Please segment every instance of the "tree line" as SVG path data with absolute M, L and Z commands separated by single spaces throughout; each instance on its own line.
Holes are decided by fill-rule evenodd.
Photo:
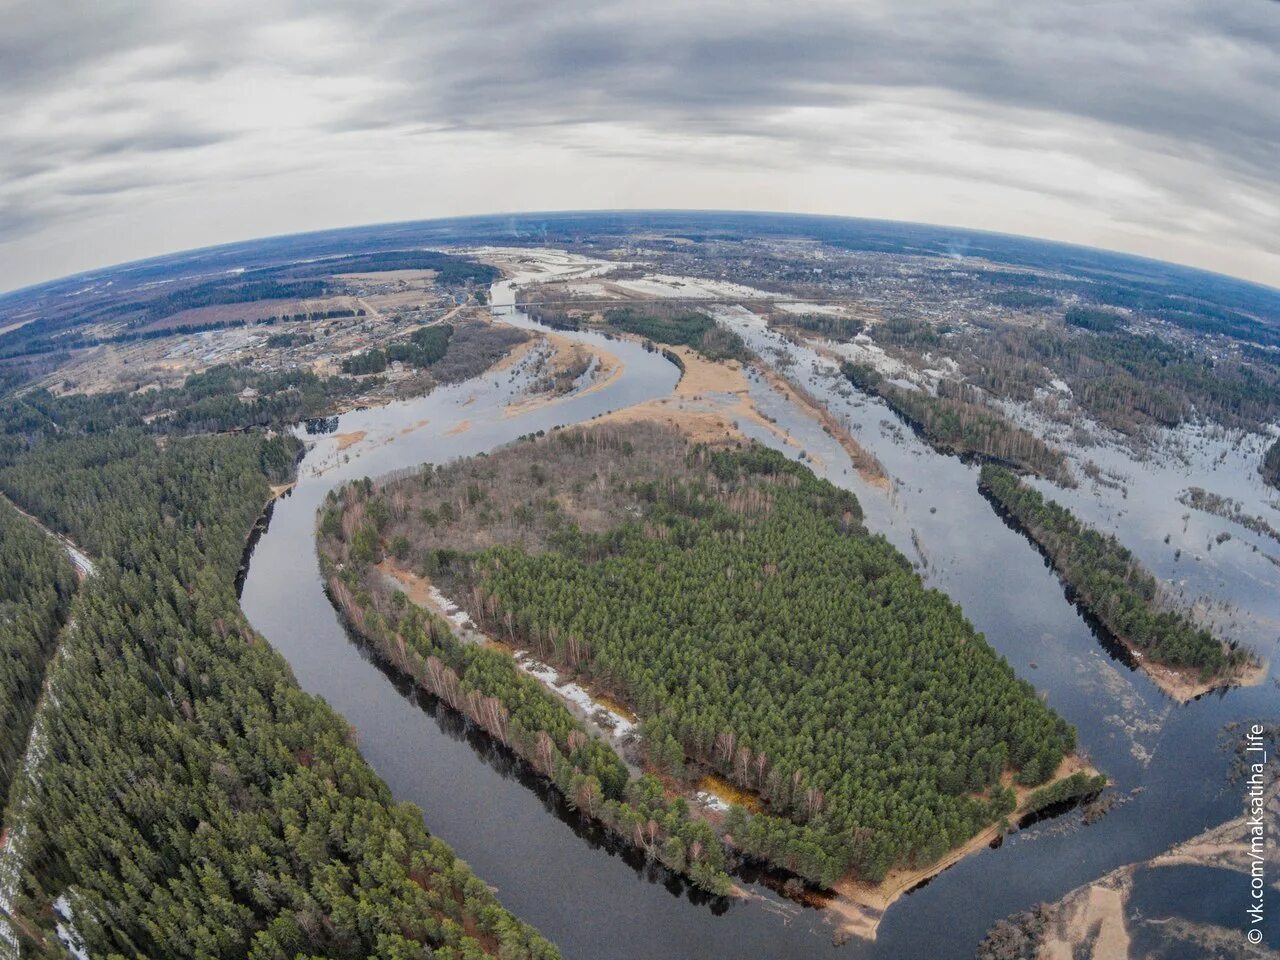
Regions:
M 1216 677 L 1248 660 L 1242 649 L 1228 649 L 1207 630 L 1197 627 L 1184 613 L 1171 609 L 1154 576 L 1112 535 L 1107 535 L 1081 522 L 1068 509 L 1048 499 L 1007 470 L 991 465 L 982 467 L 979 484 L 984 495 L 1040 547 L 1076 598 L 1115 636 L 1137 648 L 1154 662 L 1197 670 L 1202 680 Z
M 354 733 L 327 705 L 299 690 L 286 663 L 250 628 L 238 606 L 234 581 L 247 538 L 274 483 L 290 477 L 300 446 L 293 437 L 258 431 L 192 436 L 175 430 L 159 438 L 125 415 L 130 403 L 120 395 L 94 401 L 47 399 L 38 416 L 7 424 L 0 456 L 0 489 L 54 529 L 68 533 L 97 555 L 97 574 L 85 582 L 56 672 L 56 695 L 43 707 L 48 749 L 36 781 L 19 780 L 31 852 L 13 914 L 26 951 L 39 957 L 57 954 L 50 901 L 64 895 L 91 956 L 289 959 L 304 955 L 343 958 L 554 958 L 555 948 L 499 906 L 491 891 L 426 830 L 420 809 L 397 803 L 356 751 Z M 21 418 L 22 404 L 5 408 Z
M 1097 307 L 1076 305 L 1068 308 L 1064 314 L 1064 322 L 1068 325 L 1096 332 L 1111 332 L 1127 327 L 1126 315 L 1114 310 Z
M 454 328 L 448 323 L 422 327 L 415 331 L 406 340 L 389 343 L 385 349 L 371 349 L 344 359 L 341 365 L 343 373 L 357 375 L 384 372 L 390 362 L 399 362 L 418 368 L 425 368 L 442 359 L 446 354 Z
M 1122 331 L 1072 334 L 1066 330 L 1012 328 L 964 334 L 947 354 L 957 361 L 966 379 L 998 396 L 1021 402 L 1033 401 L 1048 377 L 1059 377 L 1069 389 L 1072 401 L 1093 419 L 1125 435 L 1138 435 L 1150 427 L 1175 428 L 1190 421 L 1211 420 L 1236 429 L 1263 430 L 1280 415 L 1280 365 L 1261 352 L 1214 357 L 1205 350 L 1173 344 L 1156 336 Z
M 1259 465 L 1259 472 L 1267 484 L 1280 489 L 1280 438 L 1276 438 L 1267 448 Z
M 48 663 L 54 652 L 58 636 L 68 618 L 77 583 L 75 572 L 61 545 L 0 498 L 0 724 L 0 797 L 7 796 L 30 732 Z
M 672 346 L 688 346 L 713 361 L 734 359 L 746 362 L 753 356 L 746 344 L 738 334 L 718 324 L 706 313 L 672 304 L 647 303 L 642 306 L 628 306 L 609 309 L 603 312 L 603 322 L 608 328 L 642 337 L 650 343 Z M 588 313 L 581 309 L 574 310 L 573 299 L 560 302 L 531 302 L 522 307 L 532 319 L 555 329 L 574 331 L 584 329 L 589 319 Z
M 549 780 L 570 805 L 710 893 L 728 894 L 727 854 L 712 826 L 692 817 L 684 799 L 668 799 L 658 778 L 648 775 L 633 779 L 624 762 L 604 740 L 591 736 L 560 699 L 548 692 L 540 682 L 520 671 L 510 653 L 459 642 L 444 621 L 408 601 L 402 590 L 388 588 L 371 565 L 381 554 L 376 505 L 364 521 L 366 501 L 369 486 L 355 483 L 330 500 L 323 516 L 322 558 L 331 598 L 353 631 L 363 638 L 386 663 L 475 724 Z M 349 538 L 341 532 L 355 525 Z
M 753 816 L 736 806 L 719 828 L 729 846 L 827 886 L 849 873 L 875 881 L 897 864 L 928 864 L 1014 810 L 1016 802 L 1005 776 L 1033 786 L 1049 779 L 1075 743 L 1074 730 L 1044 705 L 943 594 L 925 588 L 901 553 L 863 528 L 857 497 L 815 477 L 809 470 L 759 446 L 718 452 L 637 432 L 561 431 L 473 460 L 381 484 L 350 488 L 321 515 L 322 542 L 354 572 L 344 588 L 381 633 L 398 603 L 397 627 L 408 615 L 393 589 L 377 589 L 372 565 L 387 551 L 443 586 L 491 636 L 532 653 L 633 709 L 642 718 L 643 756 L 649 773 L 681 785 L 712 771 L 758 797 L 766 810 Z M 518 706 L 495 691 L 507 712 Z
M 1065 454 L 1036 437 L 985 402 L 979 391 L 968 385 L 945 379 L 938 381 L 936 394 L 904 388 L 887 380 L 870 365 L 845 361 L 841 368 L 845 377 L 859 389 L 880 397 L 900 417 L 939 452 L 1004 463 L 1038 475 L 1064 486 L 1075 485 Z

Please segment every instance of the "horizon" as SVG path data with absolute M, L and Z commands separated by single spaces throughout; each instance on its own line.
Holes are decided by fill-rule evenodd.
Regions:
M 0 45 L 0 126 L 7 148 L 0 160 L 0 288 L 11 290 L 101 267 L 258 236 L 289 235 L 339 226 L 475 215 L 485 210 L 757 209 L 943 224 L 1113 250 L 1277 286 L 1280 280 L 1280 61 L 1280 3 L 1251 0 L 1224 8 L 1197 0 L 1158 0 L 1155 10 L 1119 4 L 965 5 L 927 0 L 905 12 L 884 0 L 851 5 L 821 0 L 794 11 L 767 4 L 660 3 L 641 14 L 621 0 L 546 8 L 500 0 L 418 7 L 391 0 L 361 6 L 231 2 L 201 9 L 135 0 L 52 12 L 14 6 Z
M 197 246 L 173 249 L 125 260 L 100 264 L 9 289 L 0 289 L 0 301 L 78 278 L 109 274 L 176 257 L 201 254 L 241 246 L 347 232 L 450 223 L 456 221 L 495 221 L 507 218 L 525 218 L 616 215 L 635 216 L 670 214 L 689 216 L 736 216 L 810 219 L 885 224 L 896 227 L 909 227 L 974 234 L 1028 242 L 1135 260 L 1157 266 L 1196 273 L 1280 294 L 1280 281 L 1274 284 L 1178 261 L 1167 260 L 1128 251 L 1060 240 L 1049 237 L 949 224 L 887 218 L 789 211 L 716 208 L 666 208 L 616 208 L 510 211 L 347 224 L 290 232 L 264 234 Z M 407 247 L 420 246 L 448 246 L 448 243 L 434 244 L 407 243 Z M 957 253 L 959 259 L 970 259 L 971 253 Z

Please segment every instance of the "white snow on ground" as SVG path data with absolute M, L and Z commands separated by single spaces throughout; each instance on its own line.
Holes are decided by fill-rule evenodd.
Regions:
M 474 625 L 468 615 L 438 590 L 435 586 L 428 586 L 428 594 L 431 600 L 443 613 L 445 617 L 454 628 L 469 630 L 474 629 Z
M 840 316 L 848 313 L 847 307 L 840 304 L 821 304 L 809 302 L 779 302 L 778 308 L 785 312 L 798 315 L 811 314 L 818 314 L 834 316 Z
M 601 299 L 620 299 L 617 294 L 610 291 L 605 285 L 595 282 L 583 282 L 573 281 L 565 284 L 565 289 L 570 295 Z
M 886 354 L 883 349 L 864 336 L 860 335 L 850 342 L 831 342 L 823 345 L 833 352 L 849 360 L 869 364 L 884 376 L 891 377 L 908 377 L 915 371 L 910 366 Z
M 725 801 L 706 791 L 700 791 L 695 794 L 694 799 L 705 808 L 717 812 L 726 812 L 730 809 L 730 805 Z
M 18 789 L 17 799 L 10 809 L 10 825 L 6 832 L 4 845 L 0 848 L 0 954 L 17 957 L 18 939 L 9 918 L 27 863 L 28 832 L 27 827 L 33 795 L 31 790 Z M 50 706 L 56 706 L 55 675 L 67 648 L 65 633 L 75 625 L 71 622 L 67 624 L 46 674 L 44 689 L 17 776 L 23 777 L 33 785 L 38 783 L 42 761 L 46 755 L 46 716 Z M 19 786 L 16 779 L 12 789 Z
M 54 901 L 54 909 L 60 919 L 56 924 L 56 934 L 72 956 L 78 960 L 89 960 L 89 955 L 84 947 L 83 942 L 74 926 L 70 901 L 65 895 L 61 895 Z
M 64 541 L 64 546 L 74 566 L 80 571 L 81 575 L 86 577 L 94 574 L 94 566 L 91 560 L 83 553 L 68 542 Z
M 708 311 L 712 317 L 734 331 L 752 330 L 758 333 L 768 332 L 768 326 L 766 320 L 754 311 L 739 305 L 713 305 Z
M 459 252 L 475 255 L 484 260 L 502 263 L 512 269 L 514 273 L 507 282 L 517 286 L 571 278 L 582 279 L 601 276 L 618 268 L 632 265 L 626 262 L 601 260 L 570 253 L 562 250 L 545 249 L 506 248 L 497 246 L 466 249 Z
M 530 652 L 516 650 L 512 656 L 519 669 L 540 682 L 552 693 L 577 709 L 605 735 L 614 741 L 620 741 L 637 728 L 636 722 L 595 700 L 585 688 L 575 683 L 562 681 L 557 670 L 533 657 Z M 455 629 L 463 642 L 478 643 L 487 639 L 477 628 L 467 613 L 455 604 L 434 585 L 430 585 L 427 592 L 431 603 Z
M 615 738 L 622 738 L 635 729 L 637 725 L 621 714 L 597 702 L 586 689 L 573 682 L 561 682 L 558 671 L 534 658 L 528 652 L 520 651 L 513 655 L 520 669 L 540 682 L 559 697 L 576 706 L 591 718 L 604 714 L 602 725 L 610 727 Z
M 768 299 L 777 300 L 790 299 L 784 295 L 769 292 L 730 282 L 657 274 L 653 274 L 637 280 L 618 280 L 614 282 L 617 287 L 648 296 L 674 298 L 719 299 Z
M 34 797 L 31 790 L 16 790 L 19 778 L 25 778 L 33 786 L 39 782 L 40 768 L 46 754 L 47 710 L 57 706 L 56 677 L 60 663 L 68 654 L 68 633 L 74 629 L 74 619 L 65 625 L 45 675 L 43 692 L 37 706 L 34 720 L 15 780 L 11 787 L 11 796 L 16 797 L 9 812 L 9 825 L 0 848 L 0 957 L 17 956 L 18 940 L 9 918 L 26 866 L 29 810 Z M 59 537 L 77 567 L 86 576 L 92 576 L 95 570 L 92 562 L 66 539 Z M 86 956 L 68 945 L 77 957 Z

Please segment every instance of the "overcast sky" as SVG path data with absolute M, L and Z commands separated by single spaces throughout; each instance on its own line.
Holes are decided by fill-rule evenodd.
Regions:
M 124 0 L 0 1 L 0 290 L 110 263 L 202 245 L 324 227 L 486 212 L 605 208 L 682 207 L 818 212 L 971 226 L 1126 250 L 1280 284 L 1280 4 L 1274 0 L 1150 0 L 1146 2 L 875 0 L 764 2 L 434 0 L 425 3 Z

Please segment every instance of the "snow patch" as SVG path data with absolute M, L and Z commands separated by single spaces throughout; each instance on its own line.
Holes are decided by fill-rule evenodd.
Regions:
M 559 673 L 552 667 L 534 658 L 526 652 L 516 652 L 514 657 L 520 669 L 540 682 L 558 696 L 576 706 L 589 716 L 611 729 L 616 737 L 624 737 L 635 729 L 637 724 L 621 714 L 596 701 L 586 689 L 572 681 L 562 682 Z

